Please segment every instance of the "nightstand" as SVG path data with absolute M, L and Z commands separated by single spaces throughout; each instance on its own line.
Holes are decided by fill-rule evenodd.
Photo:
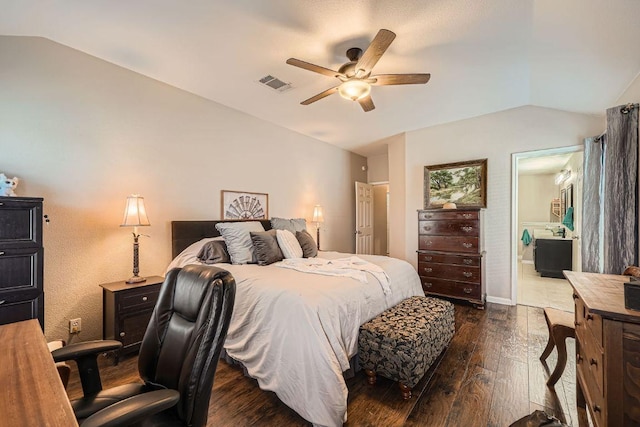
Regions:
M 160 292 L 164 278 L 159 276 L 147 277 L 145 282 L 134 284 L 128 284 L 123 281 L 101 284 L 103 291 L 103 339 L 120 340 L 124 346 L 116 353 L 115 361 L 116 365 L 120 356 L 138 351 Z

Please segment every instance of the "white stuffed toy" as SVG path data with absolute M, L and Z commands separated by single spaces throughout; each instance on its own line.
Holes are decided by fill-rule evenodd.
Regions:
M 14 191 L 18 184 L 19 180 L 16 176 L 12 179 L 7 178 L 4 173 L 0 173 L 0 196 L 6 196 L 15 197 L 16 195 Z

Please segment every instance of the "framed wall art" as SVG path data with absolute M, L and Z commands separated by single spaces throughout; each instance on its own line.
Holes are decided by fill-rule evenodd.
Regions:
M 446 203 L 453 202 L 459 207 L 487 208 L 486 196 L 487 186 L 487 159 L 480 159 L 471 161 L 425 166 L 424 171 L 424 208 L 440 208 Z
M 259 219 L 268 219 L 268 194 L 222 190 L 221 193 L 221 199 L 222 219 L 238 220 Z

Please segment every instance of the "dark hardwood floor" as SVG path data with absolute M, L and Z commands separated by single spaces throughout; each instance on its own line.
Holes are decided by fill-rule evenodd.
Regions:
M 396 383 L 380 378 L 375 388 L 368 385 L 363 371 L 347 382 L 349 393 L 347 426 L 507 426 L 517 419 L 537 409 L 553 414 L 569 425 L 577 425 L 575 374 L 575 345 L 572 339 L 567 341 L 569 359 L 564 373 L 554 390 L 548 388 L 545 383 L 550 371 L 538 360 L 549 338 L 542 309 L 524 306 L 506 306 L 488 303 L 485 311 L 465 305 L 456 305 L 456 334 L 430 381 L 422 380 L 414 390 L 414 398 L 406 402 L 402 400 Z M 255 380 L 243 376 L 242 371 L 222 361 L 218 364 L 210 406 L 209 426 L 310 426 L 307 422 L 281 402 L 273 393 L 260 390 Z M 138 380 L 136 356 L 122 360 L 115 368 L 108 359 L 101 358 L 103 385 L 107 387 Z M 67 392 L 71 398 L 82 395 L 75 366 Z M 547 361 L 552 370 L 555 365 L 556 357 L 555 350 Z

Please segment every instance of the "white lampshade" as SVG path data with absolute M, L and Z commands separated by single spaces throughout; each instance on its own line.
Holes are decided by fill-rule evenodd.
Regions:
M 144 197 L 135 194 L 127 197 L 127 199 L 123 221 L 120 227 L 127 226 L 149 226 L 150 224 L 146 211 L 144 203 Z
M 338 92 L 343 98 L 355 101 L 362 98 L 368 96 L 371 90 L 371 86 L 367 82 L 360 80 L 355 79 L 346 81 L 338 87 Z
M 320 205 L 316 205 L 314 208 L 312 222 L 319 223 L 325 222 L 324 221 L 322 208 Z

